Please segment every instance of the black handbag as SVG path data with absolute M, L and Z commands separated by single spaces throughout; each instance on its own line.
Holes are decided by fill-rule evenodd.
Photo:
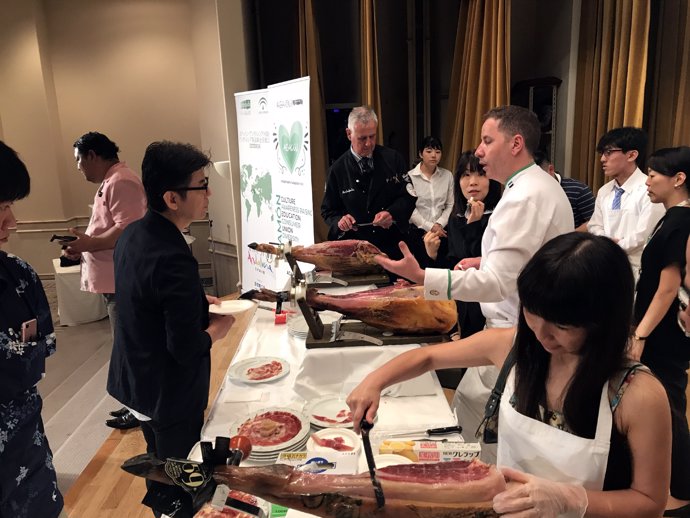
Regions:
M 516 360 L 515 355 L 515 348 L 512 347 L 499 373 L 498 377 L 485 406 L 484 418 L 475 432 L 475 436 L 478 440 L 480 437 L 485 444 L 493 444 L 497 443 L 498 421 L 498 412 L 501 399 L 504 390 L 507 377 Z

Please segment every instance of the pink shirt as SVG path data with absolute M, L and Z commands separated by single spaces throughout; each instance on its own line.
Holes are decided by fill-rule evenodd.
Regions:
M 99 236 L 114 226 L 123 229 L 132 222 L 142 218 L 146 211 L 146 199 L 143 185 L 139 177 L 123 162 L 118 162 L 109 169 L 94 198 L 92 213 L 86 234 L 90 236 Z M 81 274 L 81 290 L 97 293 L 114 293 L 115 288 L 114 281 L 113 249 L 82 253 Z

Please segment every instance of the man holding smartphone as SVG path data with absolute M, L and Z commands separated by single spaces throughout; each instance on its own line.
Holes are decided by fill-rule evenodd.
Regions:
M 118 156 L 119 147 L 106 136 L 96 132 L 89 132 L 80 137 L 74 144 L 74 154 L 78 169 L 90 183 L 100 184 L 94 197 L 92 213 L 86 232 L 82 232 L 74 228 L 69 230 L 77 239 L 66 243 L 65 256 L 70 257 L 81 254 L 81 290 L 102 294 L 105 300 L 110 322 L 113 339 L 117 316 L 114 292 L 115 292 L 113 253 L 117 240 L 126 227 L 131 223 L 142 218 L 146 209 L 146 202 L 144 190 L 141 180 Z M 113 419 L 106 420 L 106 425 L 118 429 L 126 429 L 138 426 L 138 421 L 126 408 L 111 412 Z

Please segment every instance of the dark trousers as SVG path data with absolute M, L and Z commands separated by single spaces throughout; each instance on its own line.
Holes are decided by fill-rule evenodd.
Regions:
M 178 422 L 164 426 L 154 421 L 142 421 L 141 426 L 147 446 L 147 452 L 161 460 L 173 457 L 185 459 L 196 442 L 200 440 L 201 431 L 203 424 L 203 413 Z M 143 502 L 148 506 L 152 502 L 149 497 L 161 502 L 181 502 L 182 508 L 173 516 L 193 516 L 191 498 L 180 488 L 146 480 L 148 492 Z M 154 510 L 154 515 L 159 518 L 162 513 Z M 164 514 L 171 514 L 167 510 Z M 164 504 L 161 509 L 165 508 Z
M 688 380 L 687 371 L 689 362 L 671 358 L 643 357 L 642 361 L 648 366 L 661 382 L 666 390 L 670 404 L 672 421 L 672 434 L 673 438 L 672 449 L 671 485 L 670 492 L 673 497 L 682 500 L 690 500 L 690 435 L 686 413 L 687 406 L 686 391 Z

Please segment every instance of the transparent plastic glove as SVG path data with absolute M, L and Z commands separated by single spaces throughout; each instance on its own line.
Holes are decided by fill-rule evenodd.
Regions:
M 493 509 L 504 518 L 525 518 L 529 517 L 552 518 L 563 516 L 582 518 L 585 514 L 588 504 L 586 490 L 581 486 L 564 483 L 554 482 L 509 468 L 501 468 L 501 471 L 509 485 L 507 490 L 495 496 L 493 500 Z M 510 484 L 511 481 L 519 484 Z

